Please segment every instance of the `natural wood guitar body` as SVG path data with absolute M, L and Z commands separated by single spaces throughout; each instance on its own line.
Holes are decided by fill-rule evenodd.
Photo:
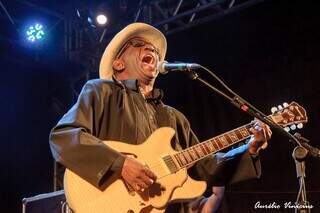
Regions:
M 252 123 L 250 123 L 197 144 L 184 150 L 178 152 L 172 149 L 170 142 L 175 132 L 172 128 L 164 127 L 157 129 L 143 144 L 137 145 L 132 145 L 120 142 L 110 141 L 104 142 L 109 146 L 118 151 L 132 156 L 142 163 L 147 165 L 158 177 L 157 181 L 147 190 L 142 193 L 137 193 L 130 189 L 117 174 L 108 179 L 107 188 L 102 191 L 96 188 L 69 170 L 67 169 L 65 175 L 64 184 L 66 196 L 69 206 L 77 213 L 149 213 L 164 212 L 168 203 L 182 201 L 187 201 L 202 195 L 206 188 L 206 183 L 201 181 L 195 181 L 187 175 L 186 168 L 200 160 L 210 155 L 233 145 L 251 136 L 250 128 L 252 127 Z M 305 109 L 295 102 L 291 102 L 290 104 L 266 117 L 278 125 L 285 127 L 295 124 L 299 124 L 306 123 L 308 119 L 306 113 Z
M 129 189 L 122 179 L 115 175 L 108 180 L 107 187 L 104 191 L 98 189 L 71 171 L 66 169 L 64 181 L 66 196 L 69 206 L 77 213 L 131 213 L 164 212 L 166 207 L 169 202 L 186 201 L 202 195 L 206 188 L 206 183 L 202 181 L 196 181 L 189 177 L 185 168 L 178 171 L 172 174 L 161 158 L 166 155 L 176 153 L 171 147 L 170 142 L 175 132 L 172 128 L 164 127 L 155 131 L 143 144 L 137 145 L 132 145 L 120 142 L 110 141 L 104 142 L 110 147 L 120 152 L 134 156 L 137 160 L 146 165 L 157 175 L 158 179 L 149 189 L 142 193 L 137 193 Z

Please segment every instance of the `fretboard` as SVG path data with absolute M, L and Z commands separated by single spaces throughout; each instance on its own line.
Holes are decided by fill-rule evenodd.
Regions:
M 253 124 L 254 123 L 250 123 L 245 125 L 238 128 L 217 136 L 188 148 L 170 155 L 170 154 L 161 157 L 171 173 L 174 173 L 183 168 L 187 167 L 200 160 L 210 155 L 233 145 L 251 136 L 252 133 L 249 131 Z M 307 117 L 305 109 L 296 103 L 296 102 L 292 102 L 284 108 L 270 115 L 265 117 L 265 118 L 274 123 L 283 127 L 294 124 L 307 122 Z
M 224 149 L 250 137 L 252 133 L 248 130 L 252 127 L 251 123 L 238 128 L 217 136 L 188 148 L 182 151 L 180 151 L 175 154 L 171 155 L 171 159 L 172 157 L 176 163 L 178 167 L 183 168 L 188 166 L 196 162 L 205 157 Z

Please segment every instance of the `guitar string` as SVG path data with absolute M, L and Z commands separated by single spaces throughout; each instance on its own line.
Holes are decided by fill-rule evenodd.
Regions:
M 249 134 L 248 136 L 241 139 L 216 150 L 215 151 L 201 157 L 196 160 L 191 161 L 193 162 L 189 162 L 185 165 L 181 167 L 179 165 L 177 171 L 178 171 L 189 166 L 206 157 L 216 153 L 222 150 L 239 142 L 246 139 L 252 135 L 253 134 Z M 165 167 L 164 168 L 165 163 L 162 163 L 158 161 L 155 161 L 157 162 L 153 164 L 149 164 L 148 168 L 152 171 L 152 170 L 156 170 L 156 168 L 160 168 L 164 169 Z M 191 147 L 199 146 L 204 143 L 210 141 L 214 140 L 214 138 L 216 138 L 222 135 L 224 134 L 222 134 L 220 135 L 215 137 L 211 139 L 205 141 L 201 143 L 197 144 Z M 166 176 L 173 174 L 174 173 L 170 173 L 170 171 L 168 171 L 169 173 L 164 175 L 160 175 L 157 179 L 160 179 Z M 187 149 L 180 151 L 180 153 L 187 151 L 188 147 Z M 223 133 L 225 134 L 229 133 L 227 132 L 228 133 Z M 229 131 L 230 132 L 234 130 Z M 248 123 L 247 125 L 249 125 Z M 245 124 L 244 126 L 246 126 Z M 239 128 L 241 128 L 240 126 Z
M 249 123 L 244 125 L 214 137 L 210 139 L 204 141 L 188 148 L 177 152 L 177 153 L 181 153 L 183 156 L 183 152 L 188 152 L 188 149 L 193 148 L 197 146 L 200 146 L 206 143 L 211 142 L 215 142 L 215 140 L 221 137 L 224 137 L 232 132 L 236 132 L 237 130 L 244 129 L 248 131 L 248 128 L 253 126 L 253 122 L 251 122 Z M 186 165 L 182 166 L 183 167 L 178 166 L 179 169 L 178 170 L 182 168 L 185 168 L 208 156 L 212 154 L 214 154 L 237 143 L 246 139 L 250 137 L 250 136 L 254 134 L 250 134 L 246 136 L 243 136 L 242 138 L 235 141 L 214 151 L 201 157 L 197 159 L 187 163 Z M 157 163 L 160 161 L 158 161 L 154 164 L 155 165 L 149 164 L 153 166 L 148 167 L 151 168 L 156 168 L 163 165 L 163 163 Z M 272 116 L 273 115 L 270 115 L 266 117 L 268 118 Z
M 216 153 L 224 149 L 237 143 L 250 137 L 253 134 L 251 134 L 247 136 L 242 138 L 242 139 L 236 141 L 214 151 L 209 153 L 209 154 L 204 155 L 195 160 L 193 160 L 185 165 L 181 167 L 179 166 L 177 167 L 184 168 L 206 157 Z M 218 136 L 213 138 L 205 141 L 201 143 L 195 145 L 184 150 L 179 151 L 176 153 L 174 154 L 181 153 L 183 156 L 183 152 L 188 152 L 188 149 L 198 146 L 199 148 L 203 144 L 210 141 L 214 141 L 214 138 L 221 137 L 221 135 Z M 156 163 L 152 163 L 148 164 L 148 168 L 150 169 L 159 167 L 164 166 L 162 165 L 166 163 L 162 163 L 158 161 L 154 162 Z
M 244 125 L 219 135 L 212 138 L 204 141 L 188 148 L 184 150 L 179 151 L 176 153 L 182 153 L 180 154 L 184 155 L 183 152 L 188 152 L 188 149 L 193 148 L 197 146 L 200 147 L 204 144 L 210 142 L 215 142 L 215 140 L 221 137 L 224 137 L 228 135 L 232 132 L 236 134 L 236 131 L 242 129 L 246 129 L 248 132 L 248 128 L 253 126 L 253 122 L 248 123 L 250 124 L 246 124 Z M 177 166 L 175 162 L 174 163 L 178 168 L 178 171 L 183 168 L 186 168 L 191 165 L 204 158 L 208 156 L 216 153 L 239 142 L 248 138 L 253 134 L 249 134 L 248 136 L 244 136 L 244 137 L 233 142 L 214 151 L 202 156 L 197 159 L 187 163 L 186 165 L 180 166 L 179 165 Z M 154 165 L 153 163 L 149 164 L 148 168 L 150 169 L 163 168 L 163 163 L 156 161 L 156 163 Z M 273 115 L 268 115 L 270 116 L 266 116 L 266 118 L 269 118 Z
M 245 128 L 247 131 L 247 127 L 251 126 L 253 124 L 251 123 L 244 125 L 219 135 L 212 138 L 204 141 L 200 143 L 194 145 L 190 147 L 183 150 L 177 151 L 177 153 L 181 153 L 189 151 L 188 150 L 188 149 L 196 147 L 196 146 L 200 146 L 206 143 L 214 141 L 218 138 L 223 136 L 226 137 L 223 135 L 227 135 L 238 130 L 242 128 Z M 238 139 L 238 140 L 219 149 L 204 156 L 205 157 L 215 153 L 223 149 L 235 144 L 236 143 L 245 139 L 250 136 L 250 135 L 246 137 L 241 138 L 243 139 Z M 156 162 L 153 166 L 149 166 L 149 168 L 154 168 L 163 164 L 161 163 L 157 163 L 160 161 L 156 161 Z M 188 163 L 187 165 L 189 165 L 196 162 L 190 162 L 192 163 Z M 200 158 L 196 160 L 200 160 L 202 158 Z M 148 164 L 151 165 L 153 164 Z

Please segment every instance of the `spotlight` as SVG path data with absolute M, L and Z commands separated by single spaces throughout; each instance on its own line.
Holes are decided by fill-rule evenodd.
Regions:
M 28 41 L 33 42 L 39 41 L 43 39 L 45 34 L 44 29 L 43 31 L 43 26 L 41 24 L 37 23 L 36 24 L 29 26 L 26 31 L 26 37 Z
M 106 16 L 107 15 L 101 14 L 100 14 L 96 16 L 96 22 L 100 25 L 105 25 L 106 24 L 108 20 Z

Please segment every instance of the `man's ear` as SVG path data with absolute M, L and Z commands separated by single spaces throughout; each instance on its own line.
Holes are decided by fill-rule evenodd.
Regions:
M 122 72 L 125 68 L 124 62 L 120 59 L 116 59 L 115 61 L 114 59 L 112 66 L 114 70 L 118 72 Z

